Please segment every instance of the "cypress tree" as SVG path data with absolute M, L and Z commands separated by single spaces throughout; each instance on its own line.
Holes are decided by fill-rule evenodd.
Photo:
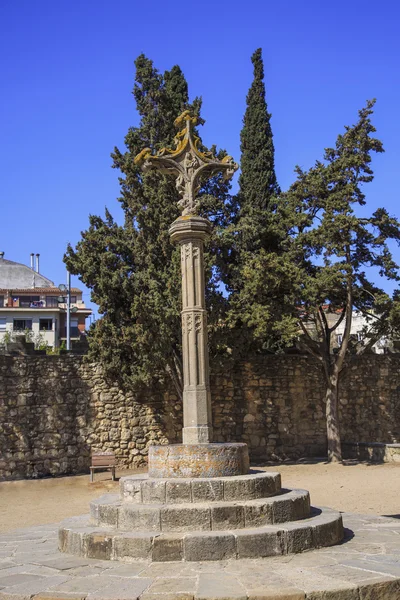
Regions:
M 267 106 L 264 79 L 264 70 L 261 47 L 254 52 L 251 58 L 254 68 L 254 78 L 247 96 L 247 105 L 241 133 L 241 174 L 239 179 L 238 214 L 239 250 L 251 251 L 261 247 L 266 248 L 271 244 L 268 234 L 268 221 L 269 213 L 273 210 L 276 196 L 280 193 L 275 172 L 273 138 L 270 121 L 271 117 Z
M 274 215 L 280 190 L 275 173 L 273 139 L 270 121 L 271 116 L 267 106 L 264 79 L 264 70 L 261 49 L 256 49 L 251 58 L 254 68 L 254 76 L 252 84 L 247 95 L 247 103 L 241 134 L 241 174 L 239 178 L 239 192 L 233 200 L 231 207 L 232 220 L 223 237 L 225 245 L 225 282 L 230 295 L 227 321 L 232 353 L 240 356 L 250 351 L 273 350 L 279 342 L 276 336 L 261 341 L 255 338 L 251 320 L 243 321 L 243 289 L 246 279 L 246 272 L 249 258 L 262 251 L 276 251 L 280 242 L 280 233 L 275 226 Z

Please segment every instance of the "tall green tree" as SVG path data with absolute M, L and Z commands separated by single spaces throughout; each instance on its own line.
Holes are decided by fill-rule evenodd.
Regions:
M 243 304 L 246 300 L 243 294 L 245 272 L 249 257 L 261 251 L 269 251 L 278 247 L 278 233 L 276 229 L 274 216 L 280 191 L 275 171 L 275 155 L 271 125 L 271 115 L 268 110 L 264 80 L 264 68 L 261 47 L 253 53 L 251 59 L 254 71 L 253 81 L 247 95 L 246 107 L 241 134 L 241 173 L 239 179 L 239 191 L 232 201 L 231 223 L 227 223 L 223 237 L 226 247 L 222 269 L 225 274 L 225 282 L 230 295 L 227 323 L 230 327 L 227 331 L 234 354 L 240 354 L 244 352 L 275 348 L 278 341 L 275 335 L 261 341 L 254 337 L 252 327 L 242 319 Z
M 237 221 L 238 237 L 237 243 L 239 251 L 254 251 L 260 248 L 269 248 L 271 244 L 270 234 L 268 225 L 270 213 L 274 210 L 276 196 L 280 193 L 275 170 L 275 154 L 270 120 L 272 115 L 268 112 L 264 80 L 264 70 L 261 47 L 253 53 L 251 59 L 254 70 L 254 78 L 247 96 L 247 102 L 241 134 L 241 173 L 239 179 L 239 192 L 236 200 L 238 204 L 238 217 Z
M 277 334 L 289 345 L 295 339 L 300 347 L 314 356 L 320 362 L 326 382 L 326 408 L 328 461 L 340 461 L 342 457 L 341 448 L 338 389 L 340 376 L 346 366 L 346 357 L 352 353 L 362 354 L 367 351 L 383 336 L 399 330 L 400 318 L 400 298 L 397 290 L 391 297 L 375 281 L 376 271 L 382 279 L 400 281 L 399 267 L 394 261 L 388 243 L 391 239 L 400 244 L 400 222 L 383 208 L 378 209 L 369 217 L 360 215 L 358 209 L 366 204 L 363 186 L 374 178 L 371 164 L 372 154 L 383 152 L 382 143 L 373 136 L 375 129 L 371 121 L 374 101 L 370 101 L 359 113 L 359 121 L 337 137 L 335 148 L 326 148 L 323 161 L 319 161 L 307 172 L 297 167 L 297 179 L 287 192 L 281 195 L 276 213 L 276 226 L 282 228 L 280 252 L 261 251 L 254 255 L 247 255 L 243 295 L 243 318 L 260 339 Z M 367 319 L 363 340 L 357 341 L 351 337 L 353 310 L 360 311 Z M 341 342 L 336 348 L 335 340 L 337 329 L 342 322 L 345 327 Z
M 75 248 L 69 245 L 64 260 L 71 273 L 76 274 L 91 291 L 92 299 L 98 306 L 102 317 L 89 332 L 89 357 L 101 363 L 108 376 L 128 385 L 150 384 L 167 373 L 172 379 L 179 395 L 182 391 L 181 342 L 180 321 L 181 297 L 180 290 L 181 282 L 179 249 L 170 243 L 168 228 L 180 213 L 174 179 L 153 171 L 142 173 L 132 160 L 146 146 L 156 151 L 166 146 L 172 146 L 175 133 L 174 120 L 184 110 L 190 108 L 198 115 L 202 102 L 197 98 L 190 106 L 187 83 L 180 68 L 176 66 L 162 75 L 154 66 L 151 60 L 142 55 L 135 61 L 136 75 L 133 93 L 140 119 L 140 126 L 130 128 L 125 139 L 126 150 L 122 152 L 116 147 L 113 153 L 113 167 L 120 171 L 121 196 L 119 200 L 124 212 L 124 224 L 117 224 L 107 209 L 105 218 L 90 215 L 88 228 Z M 202 192 L 202 213 L 211 218 L 217 229 L 229 187 L 219 178 L 214 178 Z M 210 312 L 211 330 L 223 305 L 222 295 L 217 291 L 218 274 L 213 266 L 217 251 L 215 242 L 207 255 L 208 276 L 207 295 Z M 219 236 L 216 230 L 214 241 Z

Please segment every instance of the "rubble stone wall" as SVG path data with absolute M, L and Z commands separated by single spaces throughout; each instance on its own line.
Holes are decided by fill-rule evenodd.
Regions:
M 129 467 L 145 465 L 149 444 L 177 443 L 181 441 L 182 404 L 167 381 L 155 388 L 133 393 L 124 393 L 116 386 L 111 386 L 103 379 L 100 368 L 85 362 L 83 356 L 63 356 L 0 356 L 0 480 L 88 472 L 91 449 L 115 451 L 119 465 Z M 271 356 L 253 358 L 241 364 L 213 364 L 211 376 L 214 434 L 215 442 L 242 441 L 248 443 L 251 458 L 257 461 L 325 455 L 326 449 L 324 402 L 324 382 L 320 368 L 312 357 L 300 355 Z M 342 439 L 349 442 L 372 442 L 395 443 L 400 441 L 400 355 L 369 355 L 351 360 L 340 384 L 340 402 Z

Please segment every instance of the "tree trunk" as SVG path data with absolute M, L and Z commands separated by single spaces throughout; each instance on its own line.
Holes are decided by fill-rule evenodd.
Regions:
M 329 378 L 326 393 L 326 412 L 327 434 L 328 456 L 328 462 L 342 462 L 342 456 L 339 421 L 338 398 L 338 375 L 331 375 Z

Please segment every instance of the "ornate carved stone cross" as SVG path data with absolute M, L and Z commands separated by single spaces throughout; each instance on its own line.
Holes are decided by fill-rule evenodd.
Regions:
M 222 171 L 225 179 L 232 177 L 238 166 L 229 155 L 219 160 L 209 152 L 200 152 L 199 147 L 200 139 L 193 133 L 193 128 L 197 123 L 197 119 L 189 111 L 185 111 L 176 119 L 175 124 L 179 130 L 175 138 L 176 149 L 163 148 L 154 156 L 149 148 L 145 148 L 135 159 L 135 164 L 140 165 L 144 171 L 154 168 L 176 177 L 176 186 L 180 196 L 179 204 L 182 209 L 182 215 L 171 226 L 169 231 L 172 241 L 180 243 L 181 249 L 182 289 L 182 342 L 184 387 L 183 394 L 183 415 L 184 419 L 183 436 L 183 444 L 203 444 L 212 442 L 212 429 L 211 400 L 209 378 L 207 327 L 207 318 L 205 306 L 204 267 L 203 249 L 205 240 L 211 232 L 211 225 L 208 220 L 196 215 L 199 203 L 198 194 L 202 184 L 218 172 Z

